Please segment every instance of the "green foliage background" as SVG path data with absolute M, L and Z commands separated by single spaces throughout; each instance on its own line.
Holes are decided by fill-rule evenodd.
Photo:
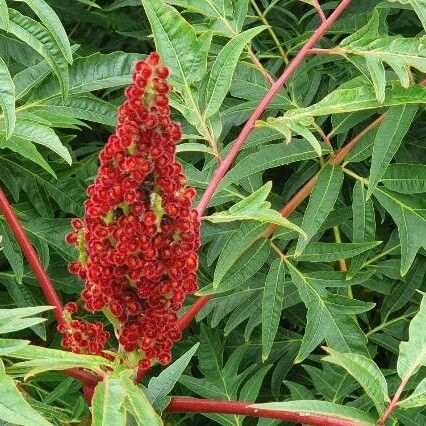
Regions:
M 426 425 L 426 334 L 424 330 L 426 307 L 420 291 L 426 291 L 426 119 L 425 114 L 426 88 L 419 84 L 426 73 L 426 4 L 423 0 L 355 1 L 319 43 L 319 55 L 310 55 L 269 106 L 213 198 L 202 227 L 200 295 L 215 295 L 175 348 L 176 363 L 163 373 L 155 368 L 145 393 L 132 384 L 125 372 L 110 377 L 95 392 L 92 424 L 156 424 L 161 421 L 149 407 L 148 400 L 161 412 L 167 404 L 167 394 L 257 402 L 287 401 L 273 407 L 334 413 L 371 424 L 381 416 L 403 377 L 410 377 L 402 403 L 387 424 Z M 191 183 L 201 196 L 217 166 L 217 156 L 225 156 L 247 118 L 269 89 L 265 71 L 275 80 L 320 23 L 311 1 L 278 0 L 60 0 L 0 0 L 0 181 L 63 300 L 75 300 L 83 285 L 65 270 L 76 254 L 64 242 L 70 217 L 81 216 L 86 189 L 97 172 L 97 155 L 115 125 L 117 107 L 123 101 L 122 88 L 130 83 L 133 64 L 156 48 L 172 71 L 172 103 L 174 118 L 182 123 L 184 138 L 176 149 Z M 2 248 L 0 260 L 0 349 L 0 420 L 8 424 L 65 424 L 82 422 L 89 413 L 78 382 L 55 371 L 78 365 L 95 370 L 108 367 L 104 361 L 51 351 L 59 348 L 60 337 L 50 314 L 42 313 L 47 322 L 31 316 L 43 312 L 44 298 L 4 218 L 0 216 Z M 163 415 L 171 424 L 272 425 L 279 422 L 226 415 Z M 366 134 L 344 160 L 343 166 L 326 164 L 332 149 L 336 152 L 382 113 L 387 113 L 380 125 Z M 277 213 L 319 171 L 318 179 L 311 194 L 287 220 Z M 14 323 L 2 329 L 11 308 L 29 308 L 14 312 Z M 11 417 L 8 406 L 22 406 L 22 419 Z M 321 6 L 329 14 L 339 2 L 326 0 Z M 26 375 L 24 398 L 15 386 Z M 271 236 L 261 236 L 271 223 L 278 226 Z M 327 357 L 320 345 L 329 347 Z

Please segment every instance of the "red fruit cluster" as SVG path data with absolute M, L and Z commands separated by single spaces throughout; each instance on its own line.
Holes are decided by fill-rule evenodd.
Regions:
M 109 338 L 109 333 L 104 330 L 103 324 L 99 322 L 95 323 L 91 323 L 83 320 L 71 319 L 71 315 L 77 312 L 77 306 L 75 303 L 71 302 L 64 307 L 64 322 L 58 325 L 59 331 L 63 333 L 62 345 L 66 348 L 76 353 L 83 353 L 95 355 L 101 355 L 106 343 Z
M 120 345 L 128 352 L 139 351 L 142 367 L 148 367 L 154 359 L 165 365 L 170 362 L 172 344 L 182 336 L 176 327 L 177 315 L 187 294 L 195 293 L 197 286 L 196 272 L 198 265 L 197 250 L 200 244 L 199 233 L 200 222 L 197 212 L 191 206 L 196 190 L 187 186 L 187 180 L 175 158 L 175 145 L 181 138 L 180 126 L 171 120 L 168 97 L 170 87 L 166 81 L 170 71 L 161 64 L 158 53 L 153 53 L 144 61 L 137 62 L 132 84 L 125 92 L 127 99 L 119 109 L 117 128 L 100 154 L 99 174 L 87 191 L 89 198 L 85 203 L 85 220 L 74 219 L 72 223 L 75 232 L 67 235 L 67 241 L 79 248 L 80 259 L 68 265 L 70 272 L 78 274 L 85 282 L 82 298 L 88 311 L 106 310 L 117 319 L 120 325 L 118 331 Z

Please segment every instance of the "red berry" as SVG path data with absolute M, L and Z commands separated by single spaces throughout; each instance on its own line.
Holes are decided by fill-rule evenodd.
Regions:
M 158 65 L 160 61 L 160 55 L 156 52 L 152 52 L 147 58 L 146 60 L 147 64 L 154 66 Z
M 79 230 L 83 229 L 84 225 L 84 223 L 81 219 L 77 218 L 73 218 L 72 220 L 71 218 L 71 225 L 75 230 Z
M 148 369 L 151 365 L 151 360 L 144 358 L 146 359 L 144 359 L 140 361 L 139 362 L 139 367 L 144 370 Z
M 158 355 L 158 360 L 162 365 L 166 365 L 170 363 L 171 361 L 171 355 L 167 353 L 162 353 Z
M 65 240 L 68 244 L 73 245 L 75 245 L 77 242 L 78 238 L 76 233 L 75 232 L 71 232 L 66 235 Z
M 64 311 L 66 311 L 70 313 L 71 314 L 75 314 L 77 312 L 78 308 L 76 303 L 74 302 L 68 302 L 64 307 Z
M 85 219 L 72 219 L 72 225 L 75 231 L 67 236 L 67 241 L 79 246 L 81 262 L 72 262 L 69 266 L 70 272 L 77 274 L 85 283 L 81 296 L 86 310 L 93 312 L 101 310 L 107 306 L 120 323 L 119 342 L 125 351 L 144 351 L 145 357 L 140 363 L 141 368 L 149 368 L 154 358 L 164 365 L 170 363 L 172 344 L 181 338 L 181 332 L 176 328 L 177 312 L 182 306 L 186 294 L 195 292 L 197 288 L 195 269 L 199 266 L 196 251 L 200 243 L 199 227 L 201 219 L 191 205 L 196 193 L 193 188 L 186 187 L 187 179 L 180 164 L 175 161 L 176 150 L 175 145 L 181 138 L 181 126 L 171 120 L 168 95 L 170 88 L 165 79 L 169 76 L 169 69 L 160 63 L 159 53 L 153 53 L 144 60 L 137 63 L 133 77 L 134 85 L 124 90 L 127 99 L 118 111 L 118 126 L 99 156 L 101 162 L 98 175 L 87 191 L 89 198 L 85 203 Z M 102 324 L 73 319 L 61 327 L 64 346 L 77 353 L 102 354 L 109 337 Z M 74 313 L 75 305 L 67 305 L 70 313 Z

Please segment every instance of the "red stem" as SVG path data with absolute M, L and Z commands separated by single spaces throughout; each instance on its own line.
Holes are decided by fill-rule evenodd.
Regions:
M 349 5 L 352 0 L 343 0 L 329 17 L 321 25 L 314 33 L 290 63 L 278 80 L 273 84 L 244 126 L 230 151 L 220 164 L 202 197 L 197 207 L 200 217 L 203 215 L 221 180 L 229 169 L 249 135 L 253 129 L 255 124 L 274 97 L 297 69 L 316 43 L 325 33 Z M 185 329 L 205 305 L 213 296 L 207 295 L 199 298 L 177 323 L 181 330 Z M 316 181 L 316 176 L 302 189 L 303 194 L 298 194 L 291 200 L 289 204 L 299 195 L 304 195 L 300 201 L 294 200 L 299 203 L 287 213 L 285 208 L 280 212 L 285 216 L 289 215 L 309 194 Z
M 173 397 L 170 403 L 166 409 L 167 412 L 177 412 L 212 413 L 229 414 L 277 419 L 291 422 L 322 426 L 362 426 L 363 423 L 352 421 L 320 414 L 311 414 L 304 412 L 297 413 L 293 411 L 277 410 L 257 408 L 246 402 L 213 400 L 183 397 Z
M 94 388 L 101 379 L 100 377 L 82 369 L 74 368 L 69 369 L 64 371 L 67 375 L 76 379 L 80 381 L 83 385 L 83 387 L 87 387 Z
M 36 252 L 32 246 L 25 231 L 19 222 L 3 190 L 0 187 L 0 209 L 19 244 L 31 267 L 42 289 L 48 303 L 55 308 L 53 312 L 58 323 L 62 323 L 62 304 L 47 274 L 42 265 Z
M 318 14 L 322 22 L 323 22 L 327 19 L 325 15 L 321 6 L 320 5 L 318 0 L 312 0 L 312 3 Z
M 246 123 L 234 143 L 230 151 L 220 164 L 202 197 L 197 209 L 201 217 L 204 213 L 220 182 L 233 163 L 241 148 L 254 128 L 255 123 L 260 117 L 275 96 L 298 68 L 308 54 L 310 50 L 326 32 L 350 4 L 352 0 L 342 0 L 341 2 L 329 17 L 317 29 L 298 53 L 289 64 L 278 80 L 273 84 Z
M 48 303 L 55 308 L 53 311 L 57 324 L 63 321 L 62 315 L 63 305 L 54 287 L 42 265 L 36 252 L 32 246 L 25 231 L 21 225 L 8 200 L 2 189 L 0 187 L 0 210 L 3 214 L 8 224 L 19 244 L 33 271 L 40 285 Z M 79 380 L 85 384 L 94 386 L 100 379 L 86 371 L 74 368 L 66 371 L 67 374 Z
M 349 142 L 334 155 L 330 157 L 328 164 L 335 165 L 340 164 L 359 141 L 370 131 L 381 123 L 385 119 L 385 114 L 382 114 L 359 133 Z M 316 174 L 284 205 L 280 212 L 283 217 L 287 217 L 308 197 L 315 185 L 318 178 L 318 174 Z M 178 323 L 181 330 L 185 329 L 204 306 L 212 297 L 210 294 L 199 298 L 184 315 L 179 321 Z M 271 225 L 262 233 L 262 237 L 268 237 L 276 229 L 277 225 Z
M 403 378 L 394 396 L 388 406 L 383 416 L 377 423 L 379 425 L 384 425 L 397 406 L 398 403 L 400 399 L 401 395 L 405 388 L 411 376 L 412 375 L 408 375 L 404 378 Z
M 195 317 L 208 302 L 212 297 L 211 295 L 207 295 L 205 296 L 199 297 L 191 306 L 188 310 L 184 315 L 184 316 L 179 319 L 177 325 L 178 329 L 183 330 L 188 327 L 188 326 Z

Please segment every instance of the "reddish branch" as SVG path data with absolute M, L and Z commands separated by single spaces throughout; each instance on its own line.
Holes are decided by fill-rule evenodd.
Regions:
M 361 426 L 365 424 L 360 422 L 319 414 L 312 414 L 304 412 L 299 413 L 292 411 L 279 410 L 256 408 L 249 403 L 243 402 L 226 401 L 194 398 L 182 397 L 173 397 L 170 403 L 166 409 L 167 412 L 217 413 L 269 418 L 282 420 L 291 422 L 322 426 Z
M 100 377 L 89 372 L 81 369 L 76 368 L 72 368 L 72 369 L 65 370 L 65 373 L 69 376 L 74 378 L 78 380 L 85 386 L 92 388 L 94 388 L 101 379 Z
M 254 128 L 255 123 L 260 117 L 274 97 L 293 74 L 301 64 L 312 48 L 327 31 L 350 4 L 352 0 L 343 0 L 333 12 L 328 19 L 324 20 L 320 26 L 314 33 L 290 63 L 281 76 L 271 87 L 244 126 L 228 154 L 219 166 L 201 199 L 197 208 L 200 215 L 202 217 L 220 182 L 233 163 L 236 157 L 250 134 Z M 200 298 L 185 314 L 179 321 L 179 325 L 181 329 L 186 328 L 196 315 L 212 297 L 208 295 Z M 313 187 L 315 182 L 311 182 Z
M 25 231 L 21 225 L 6 196 L 0 187 L 0 210 L 3 214 L 9 226 L 18 242 L 34 273 L 40 285 L 48 303 L 55 308 L 53 312 L 58 323 L 63 322 L 62 313 L 62 303 L 42 264 L 36 252 L 32 246 Z M 84 383 L 90 385 L 95 385 L 98 381 L 97 377 L 83 370 L 77 369 L 71 369 L 66 372 L 71 376 L 78 379 Z
M 383 114 L 370 124 L 353 138 L 349 143 L 342 148 L 328 160 L 328 164 L 335 165 L 341 164 L 348 154 L 361 139 L 370 131 L 377 126 L 384 120 L 385 114 Z M 319 174 L 317 173 L 286 203 L 280 211 L 283 217 L 287 217 L 293 213 L 296 209 L 310 194 L 313 189 L 318 178 Z M 180 320 L 179 324 L 183 330 L 192 321 L 198 313 L 212 297 L 210 294 L 199 298 Z M 270 225 L 262 234 L 261 236 L 266 237 L 270 236 L 278 226 L 274 225 Z
M 318 14 L 322 22 L 323 22 L 327 19 L 321 6 L 320 5 L 318 0 L 312 0 L 312 3 Z
M 205 192 L 204 193 L 197 208 L 201 217 L 204 213 L 220 182 L 233 163 L 236 157 L 252 131 L 256 122 L 260 117 L 272 100 L 301 64 L 309 53 L 310 50 L 327 31 L 350 4 L 352 0 L 343 0 L 329 17 L 321 24 L 294 58 L 289 64 L 281 76 L 271 87 L 250 117 L 244 126 L 229 152 L 217 169 Z
M 403 378 L 394 396 L 388 406 L 383 416 L 377 423 L 379 425 L 383 425 L 387 422 L 386 421 L 397 407 L 399 401 L 402 393 L 404 390 L 411 376 L 412 375 L 408 375 L 404 378 Z
M 201 310 L 208 302 L 212 297 L 211 295 L 207 295 L 199 298 L 194 302 L 182 318 L 180 318 L 177 324 L 177 327 L 181 330 L 183 330 L 188 327 L 188 326 L 192 320 Z
M 32 246 L 25 231 L 19 222 L 17 217 L 12 208 L 3 190 L 0 187 L 0 209 L 19 244 L 31 267 L 42 289 L 48 303 L 56 308 L 53 312 L 58 323 L 62 323 L 62 304 L 59 297 L 54 288 L 35 250 Z

